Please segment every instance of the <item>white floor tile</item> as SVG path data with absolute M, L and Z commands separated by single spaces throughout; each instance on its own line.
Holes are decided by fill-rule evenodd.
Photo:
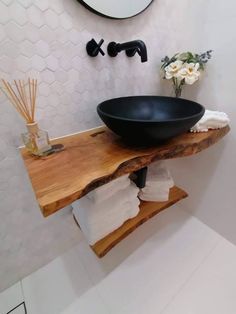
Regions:
M 54 314 L 67 313 L 66 311 L 68 308 L 68 313 L 72 313 L 74 304 L 78 302 L 78 307 L 82 308 L 87 306 L 89 294 L 94 296 L 89 302 L 94 302 L 94 306 L 96 306 L 96 300 L 95 295 L 96 293 L 93 289 L 93 294 L 88 293 L 91 288 L 92 290 L 92 284 L 83 266 L 80 262 L 80 257 L 77 253 L 77 250 L 71 250 L 64 255 L 56 259 L 52 262 L 26 278 L 22 282 L 23 288 L 28 314 Z M 98 303 L 98 308 L 101 307 L 101 303 L 98 297 L 97 299 Z
M 82 241 L 73 249 L 23 280 L 23 288 L 28 314 L 138 314 L 158 314 L 165 308 L 194 272 L 219 243 L 222 237 L 187 213 L 175 206 L 163 212 L 139 228 L 107 254 L 103 259 L 97 258 L 85 241 Z
M 21 305 L 18 307 L 9 314 L 26 314 L 25 311 L 24 305 Z
M 98 294 L 95 288 L 87 291 L 82 297 L 77 299 L 74 303 L 67 307 L 62 313 L 63 314 L 110 314 L 110 313 L 104 303 L 100 296 Z
M 104 301 L 107 305 L 111 313 L 117 313 L 121 314 L 132 313 L 141 314 L 158 313 L 165 307 L 187 279 L 191 276 L 192 273 L 221 240 L 221 236 L 216 233 L 198 220 L 186 213 L 176 207 L 172 207 L 157 216 L 139 228 L 131 235 L 123 241 L 106 256 L 102 259 L 97 259 L 93 253 L 89 252 L 83 248 L 81 252 L 82 261 Z
M 0 293 L 0 313 L 3 314 L 7 313 L 8 312 L 15 307 L 24 301 L 22 291 L 20 282 L 19 282 L 8 289 Z
M 162 314 L 236 314 L 236 247 L 232 244 L 225 240 L 222 240 L 221 242 L 212 253 L 193 275 L 189 281 L 185 284 L 183 288 L 165 310 Z

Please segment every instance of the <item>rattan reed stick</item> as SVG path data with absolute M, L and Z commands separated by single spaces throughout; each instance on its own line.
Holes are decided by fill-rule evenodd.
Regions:
M 1 89 L 6 96 L 8 98 L 15 108 L 25 120 L 27 124 L 31 124 L 36 122 L 34 121 L 35 113 L 36 102 L 37 88 L 37 80 L 32 79 L 32 81 L 29 77 L 27 82 L 19 80 L 18 81 L 14 80 L 15 86 L 15 90 L 11 84 L 3 79 L 1 80 L 3 84 L 3 88 L 2 86 Z M 28 87 L 27 89 L 27 85 L 28 83 Z
M 14 80 L 16 88 L 17 88 L 18 93 L 20 97 L 19 104 L 27 117 L 28 117 L 29 120 L 30 118 L 27 112 L 27 108 L 24 103 L 23 95 L 22 95 L 19 87 L 16 81 L 17 80 Z M 12 87 L 13 93 L 14 91 Z M 9 82 L 8 84 L 10 85 Z

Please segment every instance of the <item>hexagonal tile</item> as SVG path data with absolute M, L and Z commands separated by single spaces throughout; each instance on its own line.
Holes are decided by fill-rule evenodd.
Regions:
M 63 46 L 62 46 L 60 42 L 56 41 L 52 41 L 50 44 L 51 51 L 50 55 L 51 55 L 57 58 L 58 59 L 59 59 L 64 56 Z M 56 39 L 56 36 L 55 37 Z
M 19 52 L 19 45 L 16 43 L 12 41 L 6 41 L 1 47 L 1 54 L 9 57 L 14 59 L 15 58 L 18 56 Z
M 71 61 L 68 57 L 64 56 L 62 57 L 61 57 L 59 62 L 60 62 L 61 67 L 65 70 L 68 70 L 72 68 L 72 66 Z
M 59 0 L 53 0 L 55 1 L 51 1 L 50 6 L 53 11 L 58 14 L 59 14 L 63 13 L 65 9 L 64 9 L 63 5 L 63 1 Z
M 43 96 L 48 96 L 50 93 L 50 89 L 48 84 L 44 82 L 41 82 L 39 85 L 39 94 Z
M 57 14 L 53 11 L 49 9 L 50 10 L 45 11 L 44 15 L 45 19 L 47 25 L 53 29 L 56 29 L 59 23 Z
M 73 68 L 77 69 L 78 71 L 81 67 L 81 61 L 80 57 L 76 56 L 72 59 L 72 64 Z
M 61 70 L 57 70 L 55 73 L 56 80 L 62 83 L 66 82 L 68 79 L 68 72 L 66 71 Z
M 2 0 L 0 1 L 6 5 L 10 5 L 13 1 L 14 0 Z
M 39 29 L 39 32 L 41 38 L 42 38 L 49 43 L 50 43 L 56 39 L 54 38 L 57 38 L 56 34 L 55 36 L 55 31 L 54 31 L 46 25 L 45 25 L 43 26 Z
M 87 82 L 83 79 L 84 80 L 79 80 L 79 81 L 75 86 L 75 90 L 79 93 L 81 94 L 85 91 L 87 86 Z
M 26 39 L 27 39 L 33 43 L 36 43 L 40 39 L 39 35 L 40 35 L 37 27 L 29 23 L 24 26 L 24 31 L 26 35 Z
M 58 105 L 58 101 L 59 103 L 58 99 L 58 95 L 56 94 L 50 93 L 50 95 L 48 97 L 48 104 L 53 107 L 57 107 Z
M 18 1 L 24 8 L 28 8 L 32 3 L 32 0 L 18 0 Z
M 55 94 L 62 95 L 60 94 L 64 93 L 62 86 L 62 84 L 60 82 L 57 81 L 53 82 L 50 86 L 50 91 Z
M 11 76 L 10 80 L 13 78 L 17 80 L 20 79 L 24 78 L 25 77 L 25 73 L 21 71 L 17 70 L 19 69 L 16 70 L 16 64 L 13 72 L 11 72 Z
M 49 56 L 46 58 L 47 68 L 54 71 L 58 68 L 58 61 L 55 57 L 50 55 L 51 56 Z
M 40 83 L 38 89 L 37 105 L 37 108 L 44 108 L 46 107 L 48 103 L 47 101 L 47 97 L 48 95 L 46 96 L 42 95 L 42 84 L 46 84 L 44 83 Z
M 16 24 L 12 22 L 6 24 L 5 29 L 7 36 L 15 42 L 20 42 L 24 40 L 25 36 L 24 30 L 19 26 Z
M 34 4 L 42 11 L 44 11 L 49 8 L 49 1 L 47 0 L 34 0 Z
M 18 3 L 17 2 L 13 2 L 9 7 L 9 13 L 10 19 L 16 22 L 17 24 L 22 25 L 26 24 L 28 20 L 25 8 L 24 8 Z
M 36 46 L 37 50 L 37 54 L 43 57 L 45 57 L 49 55 L 50 49 L 48 44 L 44 41 L 41 40 L 37 42 Z
M 25 41 L 21 42 L 20 46 L 20 50 L 21 54 L 22 54 L 28 57 L 32 57 L 35 53 L 35 49 L 36 50 L 34 45 L 28 40 L 23 40 Z
M 72 24 L 71 17 L 66 13 L 62 13 L 60 16 L 60 23 L 62 27 L 66 30 L 70 30 L 72 28 Z
M 69 80 L 76 82 L 79 80 L 79 72 L 74 69 L 72 69 L 68 72 L 68 76 Z
M 74 44 L 69 41 L 70 42 L 66 42 L 63 46 L 63 52 L 66 57 L 71 59 L 72 58 L 75 56 L 77 56 L 77 54 Z
M 15 65 L 14 61 L 10 58 L 7 56 L 2 56 L 0 59 L 0 69 L 5 72 L 8 73 L 12 73 L 10 72 L 14 71 Z
M 0 28 L 0 41 L 3 41 L 6 37 L 6 36 L 5 32 L 3 28 Z
M 21 71 L 26 72 L 31 68 L 31 64 L 30 59 L 22 55 L 18 56 L 18 57 L 16 61 L 17 63 L 17 68 Z
M 75 44 L 79 43 L 80 39 L 80 34 L 77 30 L 73 29 L 72 29 L 69 34 L 70 41 L 74 43 Z
M 0 5 L 0 9 L 1 15 L 0 24 L 4 24 L 8 22 L 9 20 L 9 10 L 8 6 L 3 3 L 2 2 L 1 0 Z
M 67 93 L 72 94 L 75 90 L 75 83 L 71 81 L 68 81 L 64 83 L 63 86 L 64 89 Z
M 41 11 L 36 7 L 34 6 L 30 6 L 27 10 L 27 14 L 29 19 L 32 24 L 38 27 L 40 27 L 45 24 L 44 21 L 43 15 Z
M 37 55 L 34 55 L 32 59 L 32 65 L 33 69 L 40 71 L 44 70 L 46 67 L 46 65 L 45 60 L 41 57 Z
M 47 69 L 45 70 L 41 73 L 43 81 L 50 84 L 54 82 L 55 81 L 55 77 L 52 71 L 51 71 Z
M 88 56 L 87 54 L 86 47 L 86 42 L 81 42 L 77 44 L 76 47 L 77 54 L 82 58 L 84 58 Z
M 55 37 L 57 40 L 59 42 L 64 44 L 65 43 L 68 41 L 69 41 L 69 35 L 68 31 L 65 30 L 62 26 L 58 26 L 54 31 L 55 35 Z

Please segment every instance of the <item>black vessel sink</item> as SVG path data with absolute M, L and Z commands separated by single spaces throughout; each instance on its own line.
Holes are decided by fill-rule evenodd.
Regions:
M 126 97 L 111 99 L 98 104 L 97 111 L 100 117 L 107 126 L 109 128 L 115 133 L 130 142 L 135 144 L 156 143 L 162 142 L 187 131 L 200 120 L 205 111 L 204 107 L 195 102 L 180 98 L 156 96 L 134 96 L 130 97 Z

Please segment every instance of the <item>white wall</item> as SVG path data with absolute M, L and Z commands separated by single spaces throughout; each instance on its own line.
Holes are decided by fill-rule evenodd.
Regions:
M 75 0 L 1 0 L 0 5 L 0 75 L 7 79 L 22 78 L 34 75 L 39 78 L 38 119 L 42 127 L 48 130 L 51 137 L 63 135 L 92 127 L 100 124 L 95 108 L 99 102 L 110 97 L 135 94 L 170 94 L 170 88 L 159 79 L 159 60 L 165 55 L 188 49 L 204 50 L 211 48 L 215 50 L 213 59 L 204 80 L 185 93 L 188 98 L 197 99 L 208 107 L 221 109 L 229 113 L 232 120 L 235 114 L 233 99 L 234 78 L 232 65 L 235 49 L 234 37 L 235 7 L 233 0 L 225 1 L 223 5 L 221 0 L 209 1 L 198 0 L 192 1 L 155 0 L 152 6 L 141 15 L 126 21 L 117 21 L 105 19 L 88 12 Z M 70 208 L 63 210 L 47 219 L 43 218 L 37 204 L 25 169 L 17 148 L 19 142 L 19 134 L 24 131 L 24 125 L 18 116 L 2 96 L 0 102 L 0 291 L 41 266 L 78 242 L 81 236 L 71 217 Z M 233 180 L 235 153 L 233 148 L 234 128 L 232 123 L 232 132 L 224 142 L 195 157 L 170 162 L 177 180 L 191 195 L 182 205 L 236 243 L 236 235 L 234 229 L 234 204 L 233 200 L 234 184 Z M 129 60 L 123 53 L 114 59 L 100 56 L 94 60 L 86 56 L 85 49 L 86 42 L 93 37 L 98 40 L 103 37 L 107 43 L 112 40 L 123 41 L 140 38 L 146 42 L 149 56 L 149 62 L 142 64 L 138 57 Z
M 187 40 L 183 35 L 182 45 L 187 47 L 188 43 L 191 43 L 190 49 L 203 51 L 209 49 L 214 49 L 213 58 L 210 62 L 205 76 L 201 83 L 194 87 L 194 89 L 184 94 L 189 98 L 195 99 L 210 109 L 214 109 L 224 111 L 229 114 L 231 121 L 231 131 L 227 137 L 216 145 L 198 155 L 183 159 L 176 160 L 171 163 L 177 182 L 184 187 L 189 193 L 189 198 L 180 205 L 214 229 L 236 245 L 236 217 L 235 194 L 236 185 L 235 181 L 236 173 L 236 149 L 235 144 L 236 130 L 235 126 L 236 112 L 236 98 L 235 94 L 236 82 L 236 78 L 235 74 L 236 64 L 235 58 L 236 52 L 236 2 L 232 0 L 223 1 L 217 0 L 201 1 L 200 0 L 191 2 L 190 18 L 187 22 L 191 31 L 187 36 Z
M 10 80 L 17 78 L 28 78 L 29 75 L 38 77 L 40 83 L 39 90 L 37 117 L 42 128 L 47 129 L 51 137 L 59 136 L 96 126 L 101 123 L 96 115 L 96 106 L 100 101 L 113 97 L 123 95 L 160 93 L 159 73 L 159 61 L 166 52 L 175 53 L 182 36 L 180 30 L 182 26 L 179 20 L 183 20 L 184 10 L 187 0 L 182 2 L 178 11 L 173 10 L 173 0 L 156 0 L 150 8 L 141 15 L 127 21 L 118 21 L 105 19 L 91 13 L 75 0 L 1 0 L 0 5 L 0 76 Z M 46 219 L 42 217 L 34 196 L 31 186 L 17 147 L 20 143 L 19 136 L 25 129 L 24 124 L 2 95 L 0 101 L 0 291 L 41 266 L 78 242 L 81 235 L 71 216 L 70 207 Z M 103 37 L 106 43 L 113 40 L 124 41 L 135 39 L 143 39 L 148 46 L 149 62 L 142 64 L 138 56 L 131 59 L 127 58 L 124 53 L 114 59 L 100 56 L 94 60 L 85 54 L 85 44 L 93 37 L 98 40 Z

